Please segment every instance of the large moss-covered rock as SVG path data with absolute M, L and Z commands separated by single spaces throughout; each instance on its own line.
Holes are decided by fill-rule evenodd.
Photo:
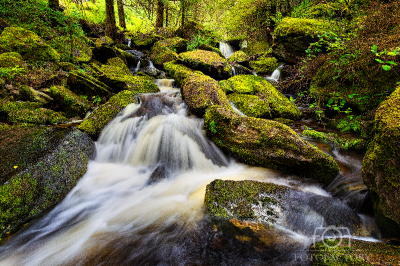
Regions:
M 232 63 L 233 62 L 238 62 L 240 63 L 246 61 L 247 57 L 248 57 L 246 53 L 241 50 L 240 50 L 238 51 L 237 51 L 228 58 L 228 62 Z
M 23 60 L 21 55 L 15 52 L 5 52 L 7 53 L 0 54 L 0 68 L 6 68 L 19 66 L 22 64 Z
M 151 48 L 156 42 L 161 40 L 165 38 L 164 37 L 154 34 L 151 33 L 147 34 L 142 34 L 141 33 L 131 36 L 132 43 L 132 47 L 134 47 L 143 50 L 147 50 Z
M 322 152 L 305 141 L 301 139 L 299 135 L 287 126 L 277 122 L 263 119 L 247 117 L 243 117 L 230 110 L 225 109 L 219 106 L 212 106 L 207 109 L 205 116 L 205 126 L 207 133 L 216 145 L 222 149 L 245 163 L 252 165 L 258 165 L 296 174 L 300 176 L 311 178 L 327 185 L 335 178 L 339 171 L 339 167 L 332 157 Z
M 75 185 L 79 179 L 86 172 L 88 160 L 94 155 L 95 146 L 90 137 L 76 129 L 62 129 L 42 127 L 9 127 L 1 132 L 0 147 L 2 166 L 4 160 L 12 160 L 4 163 L 13 170 L 2 169 L 2 180 L 0 188 L 0 243 L 6 238 L 32 219 L 61 201 Z
M 227 80 L 221 81 L 220 84 L 221 88 L 228 94 L 233 93 L 255 95 L 262 100 L 267 102 L 272 113 L 273 117 L 281 117 L 294 120 L 298 120 L 302 115 L 301 111 L 288 99 L 274 87 L 273 88 L 272 84 L 263 78 L 258 76 L 248 75 L 237 75 Z
M 280 64 L 276 58 L 274 57 L 270 57 L 262 56 L 255 61 L 251 61 L 249 64 L 250 67 L 253 68 L 256 73 L 262 75 L 268 74 L 268 75 L 272 74 L 272 73 Z
M 125 90 L 120 92 L 114 96 L 109 99 L 109 101 L 102 105 L 80 124 L 78 128 L 83 131 L 90 135 L 92 138 L 97 139 L 101 132 L 104 127 L 124 108 L 129 104 L 136 102 L 135 97 L 134 97 L 137 93 L 130 91 Z
M 232 69 L 230 65 L 228 65 L 226 59 L 214 52 L 201 50 L 192 51 L 179 54 L 180 61 L 181 61 L 186 65 L 196 70 L 200 70 L 205 74 L 211 76 L 211 77 L 219 80 L 224 79 L 231 77 L 232 73 Z
M 71 118 L 72 117 L 83 117 L 90 108 L 89 102 L 82 98 L 66 88 L 62 86 L 52 86 L 48 91 L 49 94 L 61 108 L 64 113 L 65 113 L 67 117 Z
M 229 102 L 225 94 L 220 87 L 217 81 L 208 76 L 201 74 L 193 75 L 186 79 L 184 83 L 182 88 L 182 92 L 184 99 L 188 106 L 191 112 L 201 117 L 204 115 L 206 109 L 210 106 L 214 105 L 218 105 L 228 109 L 230 108 Z
M 161 42 L 163 42 L 162 41 L 158 42 L 153 46 L 151 51 L 150 58 L 156 66 L 163 66 L 164 63 L 170 62 L 175 60 L 178 59 L 178 54 L 174 51 L 168 47 L 164 46 Z
M 302 257 L 313 261 L 312 265 L 319 266 L 348 265 L 358 265 L 362 266 L 373 265 L 400 265 L 400 249 L 398 245 L 393 245 L 382 242 L 370 242 L 359 240 L 351 239 L 350 242 L 346 239 L 340 240 L 338 239 L 326 246 L 323 242 L 318 242 L 315 246 L 311 245 L 309 250 L 311 255 L 304 256 Z
M 47 44 L 37 35 L 33 32 L 19 27 L 7 27 L 0 36 L 0 52 L 16 52 L 20 54 L 25 60 L 30 61 L 60 61 L 60 55 L 51 47 Z
M 108 86 L 102 82 L 98 80 L 92 76 L 78 71 L 71 71 L 68 77 L 67 81 L 67 85 L 69 89 L 78 95 L 84 95 L 92 97 L 100 96 L 103 97 L 111 97 L 111 93 L 112 89 Z
M 165 69 L 168 76 L 173 78 L 178 86 L 181 87 L 186 79 L 194 75 L 199 75 L 203 73 L 199 71 L 195 71 L 182 64 L 177 61 L 173 61 L 164 64 L 164 69 Z
M 114 70 L 115 68 L 112 69 L 113 74 L 126 75 L 130 75 L 131 73 L 131 72 L 128 67 L 121 58 L 117 57 L 106 60 L 108 64 L 108 65 L 113 66 L 118 68 L 118 71 Z M 103 72 L 110 72 L 111 69 L 106 66 L 102 65 L 99 70 Z
M 235 104 L 236 107 L 246 115 L 251 117 L 262 118 L 268 118 L 266 119 L 272 118 L 271 110 L 270 110 L 268 102 L 260 99 L 260 98 L 254 95 L 250 95 L 233 93 L 228 95 L 228 99 Z
M 400 237 L 400 87 L 398 87 L 387 100 L 382 103 L 376 112 L 375 121 L 375 136 L 364 158 L 362 171 L 364 182 L 367 186 L 372 200 L 377 223 L 383 235 Z
M 325 31 L 335 31 L 336 27 L 329 21 L 323 20 L 312 19 L 294 18 L 286 17 L 279 23 L 274 32 L 276 46 L 274 48 L 273 53 L 279 60 L 288 63 L 293 64 L 298 62 L 300 58 L 306 56 L 305 50 L 309 47 L 310 43 L 318 42 L 317 32 L 322 33 Z
M 187 47 L 187 40 L 177 37 L 172 37 L 174 38 L 170 38 L 158 41 L 156 44 L 158 43 L 160 45 L 164 47 L 170 48 L 172 50 L 178 53 L 181 53 L 186 51 Z
M 0 100 L 0 121 L 13 124 L 20 123 L 28 123 L 40 125 L 49 124 L 56 124 L 69 121 L 63 114 L 44 108 L 41 108 L 42 104 L 41 103 L 21 102 L 12 102 L 4 100 Z

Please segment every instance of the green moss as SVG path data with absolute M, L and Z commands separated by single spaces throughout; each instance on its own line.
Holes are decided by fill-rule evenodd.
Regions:
M 166 46 L 165 46 L 161 43 L 163 41 L 161 41 L 159 42 L 158 42 L 153 46 L 151 51 L 150 58 L 153 62 L 155 64 L 159 66 L 163 66 L 164 63 L 170 62 L 175 60 L 178 59 L 178 54 L 170 48 Z
M 100 96 L 110 98 L 112 89 L 108 86 L 102 82 L 98 80 L 92 76 L 78 71 L 71 71 L 68 77 L 67 81 L 67 85 L 70 90 L 79 95 L 86 95 L 90 97 Z
M 201 50 L 192 51 L 179 54 L 179 60 L 189 67 L 201 71 L 205 74 L 211 76 L 211 77 L 219 80 L 224 79 L 231 77 L 232 73 L 232 69 L 227 63 L 226 59 L 222 58 L 221 56 L 214 52 Z
M 237 51 L 228 58 L 228 62 L 232 63 L 233 62 L 242 62 L 246 61 L 247 57 L 248 57 L 246 53 L 241 50 Z
M 254 61 L 250 61 L 249 66 L 254 69 L 257 74 L 262 74 L 260 75 L 267 74 L 272 74 L 272 72 L 282 63 L 279 63 L 277 59 L 274 57 L 260 57 L 258 60 Z
M 314 179 L 324 184 L 328 184 L 335 178 L 339 171 L 339 168 L 333 158 L 317 149 L 313 147 L 308 143 L 300 138 L 294 131 L 287 126 L 277 122 L 263 119 L 240 116 L 234 112 L 218 106 L 212 106 L 207 109 L 204 118 L 205 126 L 207 133 L 218 146 L 244 163 L 277 169 L 286 172 L 292 173 Z M 215 124 L 214 133 L 209 126 L 213 120 Z
M 78 128 L 79 129 L 85 132 L 93 138 L 97 139 L 100 134 L 102 130 L 121 110 L 125 108 L 128 104 L 135 103 L 136 101 L 134 96 L 139 93 L 131 91 L 126 90 L 120 92 L 114 96 L 112 96 L 109 101 L 102 105 L 80 124 Z
M 258 40 L 259 41 L 248 41 L 247 46 L 248 47 L 243 48 L 242 51 L 249 55 L 261 54 L 266 52 L 270 50 L 271 45 L 267 42 Z
M 90 108 L 90 103 L 85 100 L 69 90 L 64 87 L 60 86 L 54 86 L 50 88 L 48 92 L 53 99 L 57 102 L 65 113 L 67 117 L 83 117 Z
M 36 34 L 31 31 L 22 28 L 16 27 L 7 27 L 0 36 L 0 52 L 16 52 L 20 54 L 24 59 L 28 61 L 60 61 L 60 55 L 51 47 L 42 40 Z
M 166 39 L 159 41 L 154 45 L 158 45 L 157 44 L 161 46 L 166 47 L 178 53 L 181 53 L 186 51 L 187 47 L 187 40 L 184 39 L 179 37 L 175 37 Z
M 22 100 L 33 102 L 36 102 L 40 103 L 44 105 L 48 104 L 53 101 L 53 98 L 52 98 L 46 94 L 35 90 L 31 87 L 30 87 L 23 85 L 19 87 L 19 93 L 22 98 Z
M 73 70 L 79 70 L 79 67 L 73 64 L 74 63 L 64 62 L 60 62 L 59 65 L 63 71 L 69 72 Z
M 15 52 L 9 52 L 1 54 L 0 55 L 0 67 L 4 67 L 4 68 L 20 66 L 22 63 L 22 56 L 19 54 Z
M 145 93 L 158 92 L 160 91 L 158 87 L 154 82 L 154 78 L 150 78 L 147 76 L 134 76 L 130 73 L 128 74 L 124 74 L 121 72 L 122 68 L 113 66 L 102 66 L 103 75 L 99 76 L 99 80 L 103 82 L 113 89 L 114 92 L 119 92 L 125 90 L 130 90 L 136 93 Z
M 116 75 L 131 75 L 131 73 L 129 69 L 122 59 L 118 57 L 117 57 L 106 60 L 108 61 L 109 66 L 103 65 L 100 67 L 100 71 L 106 73 L 110 73 Z
M 367 142 L 363 139 L 357 139 L 341 137 L 334 133 L 325 133 L 313 130 L 304 130 L 302 134 L 304 136 L 309 137 L 320 140 L 321 141 L 325 143 L 333 145 L 336 147 L 346 150 L 366 150 Z
M 164 68 L 167 72 L 167 76 L 174 78 L 177 85 L 181 87 L 186 79 L 193 75 L 198 75 L 203 73 L 199 71 L 195 71 L 177 61 L 173 61 L 164 64 Z
M 100 38 L 97 38 L 94 43 L 95 47 L 99 47 L 103 45 L 110 45 L 110 46 L 114 44 L 113 40 L 109 37 L 108 36 L 104 36 Z
M 252 95 L 239 94 L 233 93 L 228 96 L 229 101 L 232 101 L 238 109 L 248 116 L 252 117 L 263 118 L 272 118 L 271 110 L 270 110 L 268 102 L 266 101 L 261 100 L 258 96 Z
M 294 123 L 294 121 L 290 119 L 280 118 L 274 118 L 273 120 L 280 123 L 284 124 L 288 126 L 292 126 Z
M 333 31 L 337 28 L 331 22 L 326 20 L 310 19 L 296 18 L 286 17 L 280 22 L 274 32 L 274 36 L 278 38 L 281 37 L 291 35 L 315 35 L 317 31 L 321 33 L 325 31 Z

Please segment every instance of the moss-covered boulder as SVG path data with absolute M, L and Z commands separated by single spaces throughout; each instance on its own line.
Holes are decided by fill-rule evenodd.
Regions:
M 192 51 L 179 54 L 179 60 L 189 67 L 203 72 L 203 73 L 212 77 L 218 80 L 230 78 L 232 74 L 232 69 L 230 65 L 228 65 L 226 59 L 214 52 L 201 50 L 195 50 L 197 51 Z
M 260 98 L 254 95 L 250 95 L 233 93 L 228 95 L 228 99 L 235 104 L 236 107 L 246 115 L 251 117 L 262 118 L 268 118 L 266 119 L 272 118 L 271 110 L 270 110 L 268 102 L 260 99 Z
M 369 145 L 367 153 L 364 158 L 362 172 L 364 182 L 368 188 L 372 200 L 377 223 L 381 231 L 383 236 L 393 236 L 400 237 L 400 87 L 398 87 L 387 100 L 382 103 L 376 112 L 375 119 L 375 136 L 372 143 Z
M 0 242 L 6 240 L 8 236 L 16 231 L 28 222 L 61 201 L 69 192 L 86 171 L 88 162 L 94 154 L 95 146 L 90 137 L 76 129 L 63 129 L 47 127 L 28 127 L 9 127 L 1 131 L 0 146 L 1 161 L 0 206 Z
M 17 52 L 22 56 L 24 60 L 29 61 L 60 61 L 60 56 L 57 51 L 44 42 L 40 37 L 33 32 L 19 27 L 7 27 L 0 36 L 0 52 Z
M 255 61 L 251 61 L 250 60 L 249 65 L 257 74 L 264 75 L 266 74 L 270 75 L 280 64 L 276 58 L 274 57 L 270 57 L 262 56 Z
M 46 94 L 42 92 L 35 90 L 31 87 L 24 85 L 19 87 L 19 94 L 22 100 L 27 101 L 40 103 L 44 105 L 48 105 L 49 103 L 53 102 L 53 98 Z
M 186 79 L 183 85 L 182 90 L 183 97 L 191 112 L 195 114 L 201 118 L 204 114 L 206 109 L 211 106 L 218 105 L 225 108 L 230 109 L 230 105 L 228 100 L 225 94 L 220 87 L 217 81 L 216 81 L 210 77 L 203 74 L 199 74 L 197 75 L 193 75 Z
M 202 50 L 211 51 L 217 53 L 222 57 L 224 57 L 220 49 L 212 46 L 210 45 L 208 45 L 203 43 L 198 46 L 198 49 Z
M 136 92 L 130 91 L 125 90 L 120 92 L 114 96 L 109 99 L 109 101 L 102 105 L 80 124 L 78 128 L 86 133 L 96 140 L 100 134 L 102 130 L 113 118 L 117 116 L 119 112 L 123 109 L 129 104 L 136 102 L 135 98 Z
M 85 95 L 90 97 L 94 97 L 98 96 L 110 98 L 112 94 L 112 88 L 111 88 L 102 82 L 90 75 L 77 71 L 71 71 L 67 79 L 67 85 L 69 89 L 78 95 Z
M 158 43 L 160 45 L 164 47 L 170 48 L 172 50 L 178 53 L 181 53 L 186 51 L 187 49 L 187 40 L 184 39 L 179 37 L 172 37 L 174 38 L 170 38 L 158 41 L 156 44 Z
M 366 150 L 367 146 L 367 141 L 363 139 L 357 138 L 352 138 L 349 136 L 343 137 L 345 136 L 340 136 L 334 133 L 326 133 L 314 130 L 308 130 L 310 129 L 302 131 L 302 136 L 305 137 L 321 141 L 322 142 L 344 150 L 358 150 L 362 151 Z
M 227 80 L 221 81 L 220 84 L 221 88 L 227 93 L 225 94 L 233 93 L 255 95 L 261 100 L 265 101 L 268 105 L 273 117 L 281 117 L 294 120 L 298 120 L 302 115 L 301 111 L 288 99 L 274 87 L 273 88 L 272 84 L 263 78 L 258 76 L 248 75 L 237 75 Z M 238 108 L 243 112 L 245 111 Z
M 337 239 L 328 243 L 327 245 L 322 241 L 310 246 L 309 250 L 311 255 L 303 256 L 303 258 L 311 259 L 314 263 L 311 265 L 320 266 L 343 265 L 359 265 L 363 266 L 372 265 L 400 265 L 400 249 L 398 245 L 394 245 L 381 242 L 370 242 L 359 240 L 351 239 L 349 243 L 346 238 L 341 241 Z
M 132 74 L 128 67 L 121 58 L 117 57 L 114 58 L 111 58 L 107 60 L 108 65 L 120 68 L 117 71 L 113 70 L 113 74 L 128 75 Z M 99 70 L 102 72 L 108 72 L 111 70 L 106 66 L 102 65 Z
M 137 48 L 141 50 L 147 50 L 151 48 L 156 42 L 164 39 L 164 37 L 154 34 L 150 33 L 148 34 L 144 34 L 138 33 L 140 34 L 131 35 L 130 38 L 131 36 L 132 45 L 130 46 Z
M 170 62 L 175 60 L 178 59 L 178 54 L 174 51 L 168 47 L 164 46 L 161 42 L 157 42 L 152 48 L 150 56 L 150 58 L 156 66 L 163 66 L 164 63 Z
M 67 117 L 71 118 L 72 117 L 83 117 L 90 108 L 90 103 L 81 97 L 80 97 L 71 91 L 66 88 L 62 86 L 52 86 L 48 91 L 49 95 L 54 99 L 55 103 L 59 105 L 61 110 L 65 113 Z
M 233 63 L 231 62 L 236 62 L 241 63 L 246 61 L 248 56 L 247 55 L 246 53 L 241 50 L 240 50 L 238 51 L 237 51 L 228 58 L 228 62 Z
M 177 61 L 173 61 L 164 64 L 164 69 L 165 69 L 168 76 L 173 78 L 178 86 L 181 87 L 186 79 L 194 75 L 199 75 L 203 74 L 202 72 L 193 70 L 188 67 Z
M 247 46 L 242 49 L 243 52 L 250 56 L 264 53 L 270 50 L 271 46 L 270 41 L 272 44 L 272 40 L 267 41 L 267 40 L 263 39 L 265 40 L 259 40 L 249 41 L 247 42 Z
M 329 21 L 324 20 L 296 18 L 286 17 L 279 23 L 274 32 L 275 40 L 276 44 L 272 53 L 281 61 L 292 64 L 299 62 L 300 58 L 306 56 L 305 50 L 309 47 L 310 43 L 318 42 L 317 32 L 322 33 L 325 31 L 335 31 L 336 27 Z
M 332 157 L 322 152 L 305 141 L 301 139 L 299 135 L 287 126 L 274 121 L 249 117 L 243 117 L 230 110 L 217 106 L 213 106 L 208 108 L 204 117 L 207 133 L 216 145 L 246 164 L 263 166 L 314 179 L 322 183 L 327 185 L 335 178 L 339 171 L 339 167 Z
M 19 54 L 15 52 L 8 52 L 0 54 L 0 68 L 6 68 L 19 66 L 22 64 L 23 60 L 22 56 Z
M 12 124 L 23 123 L 27 123 L 40 125 L 49 124 L 56 124 L 66 122 L 69 120 L 62 114 L 48 109 L 42 108 L 41 109 L 42 103 L 20 102 L 12 102 L 4 100 L 0 100 L 0 121 Z

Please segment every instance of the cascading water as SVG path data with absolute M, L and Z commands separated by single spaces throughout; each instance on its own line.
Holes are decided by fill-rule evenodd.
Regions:
M 220 43 L 219 47 L 221 52 L 224 56 L 225 58 L 229 58 L 235 51 L 235 50 L 232 46 L 225 42 L 220 42 Z
M 283 265 L 281 261 L 295 251 L 306 250 L 312 241 L 311 235 L 315 227 L 341 220 L 351 226 L 354 220 L 360 220 L 346 204 L 332 197 L 319 186 L 294 177 L 283 176 L 275 170 L 247 166 L 230 161 L 203 133 L 203 119 L 188 117 L 185 103 L 179 97 L 179 89 L 171 88 L 173 80 L 157 80 L 162 92 L 154 94 L 144 94 L 139 97 L 140 103 L 130 104 L 103 130 L 96 145 L 97 154 L 95 160 L 89 162 L 87 172 L 63 201 L 42 218 L 34 222 L 0 248 L 0 265 L 172 265 L 260 265 L 260 260 L 242 259 L 240 247 L 226 255 L 215 244 L 216 234 L 209 222 L 203 208 L 205 186 L 215 179 L 236 180 L 254 180 L 279 184 L 295 189 L 286 205 L 286 218 L 275 225 L 296 244 L 288 251 L 286 246 L 280 246 L 280 254 L 288 253 L 283 257 L 273 257 L 267 262 L 261 262 L 270 265 Z
M 267 79 L 275 82 L 278 82 L 280 77 L 281 69 L 283 68 L 284 64 L 281 65 L 277 68 L 275 69 L 271 75 L 272 76 L 267 77 Z
M 140 67 L 140 60 L 137 64 L 136 68 L 134 70 L 135 73 L 139 71 Z

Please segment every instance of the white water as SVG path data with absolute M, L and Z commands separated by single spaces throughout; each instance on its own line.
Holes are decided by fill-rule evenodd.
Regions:
M 232 162 L 203 135 L 203 119 L 187 117 L 186 106 L 180 98 L 175 97 L 177 93 L 171 88 L 160 93 L 141 95 L 141 104 L 130 104 L 104 129 L 96 145 L 97 155 L 94 161 L 90 161 L 87 172 L 64 200 L 42 219 L 33 224 L 28 230 L 14 237 L 5 245 L 0 248 L 0 265 L 50 265 L 184 265 L 202 264 L 195 255 L 207 241 L 200 230 L 200 235 L 193 235 L 205 215 L 203 205 L 206 185 L 216 179 L 231 180 L 253 180 L 274 183 L 294 188 L 317 199 L 334 200 L 328 193 L 317 185 L 302 182 L 296 177 L 282 177 L 278 171 L 257 167 L 251 167 Z M 292 208 L 294 218 L 285 217 L 293 222 L 290 229 L 284 219 L 275 226 L 282 232 L 286 232 L 290 239 L 305 248 L 311 243 L 310 235 L 297 228 L 302 225 L 309 231 L 324 224 L 324 218 L 320 212 L 304 204 L 308 199 L 299 198 L 302 194 L 293 193 L 289 207 Z M 161 179 L 154 175 L 160 167 L 164 175 Z M 159 80 L 158 84 L 171 85 L 172 80 Z M 259 209 L 261 217 L 264 213 Z M 196 240 L 187 241 L 191 237 Z
M 173 88 L 173 85 L 174 79 L 157 79 L 156 82 L 157 86 L 159 87 L 161 91 L 171 90 L 175 91 L 179 91 L 179 89 L 175 88 Z
M 139 61 L 135 69 L 135 72 L 138 72 L 139 71 L 141 62 Z
M 267 79 L 275 82 L 278 82 L 280 77 L 281 69 L 283 68 L 284 64 L 281 65 L 277 68 L 275 69 L 271 75 L 272 76 L 267 77 Z
M 220 47 L 219 47 L 221 52 L 224 56 L 225 58 L 229 58 L 235 51 L 235 50 L 232 46 L 225 42 L 220 42 Z

